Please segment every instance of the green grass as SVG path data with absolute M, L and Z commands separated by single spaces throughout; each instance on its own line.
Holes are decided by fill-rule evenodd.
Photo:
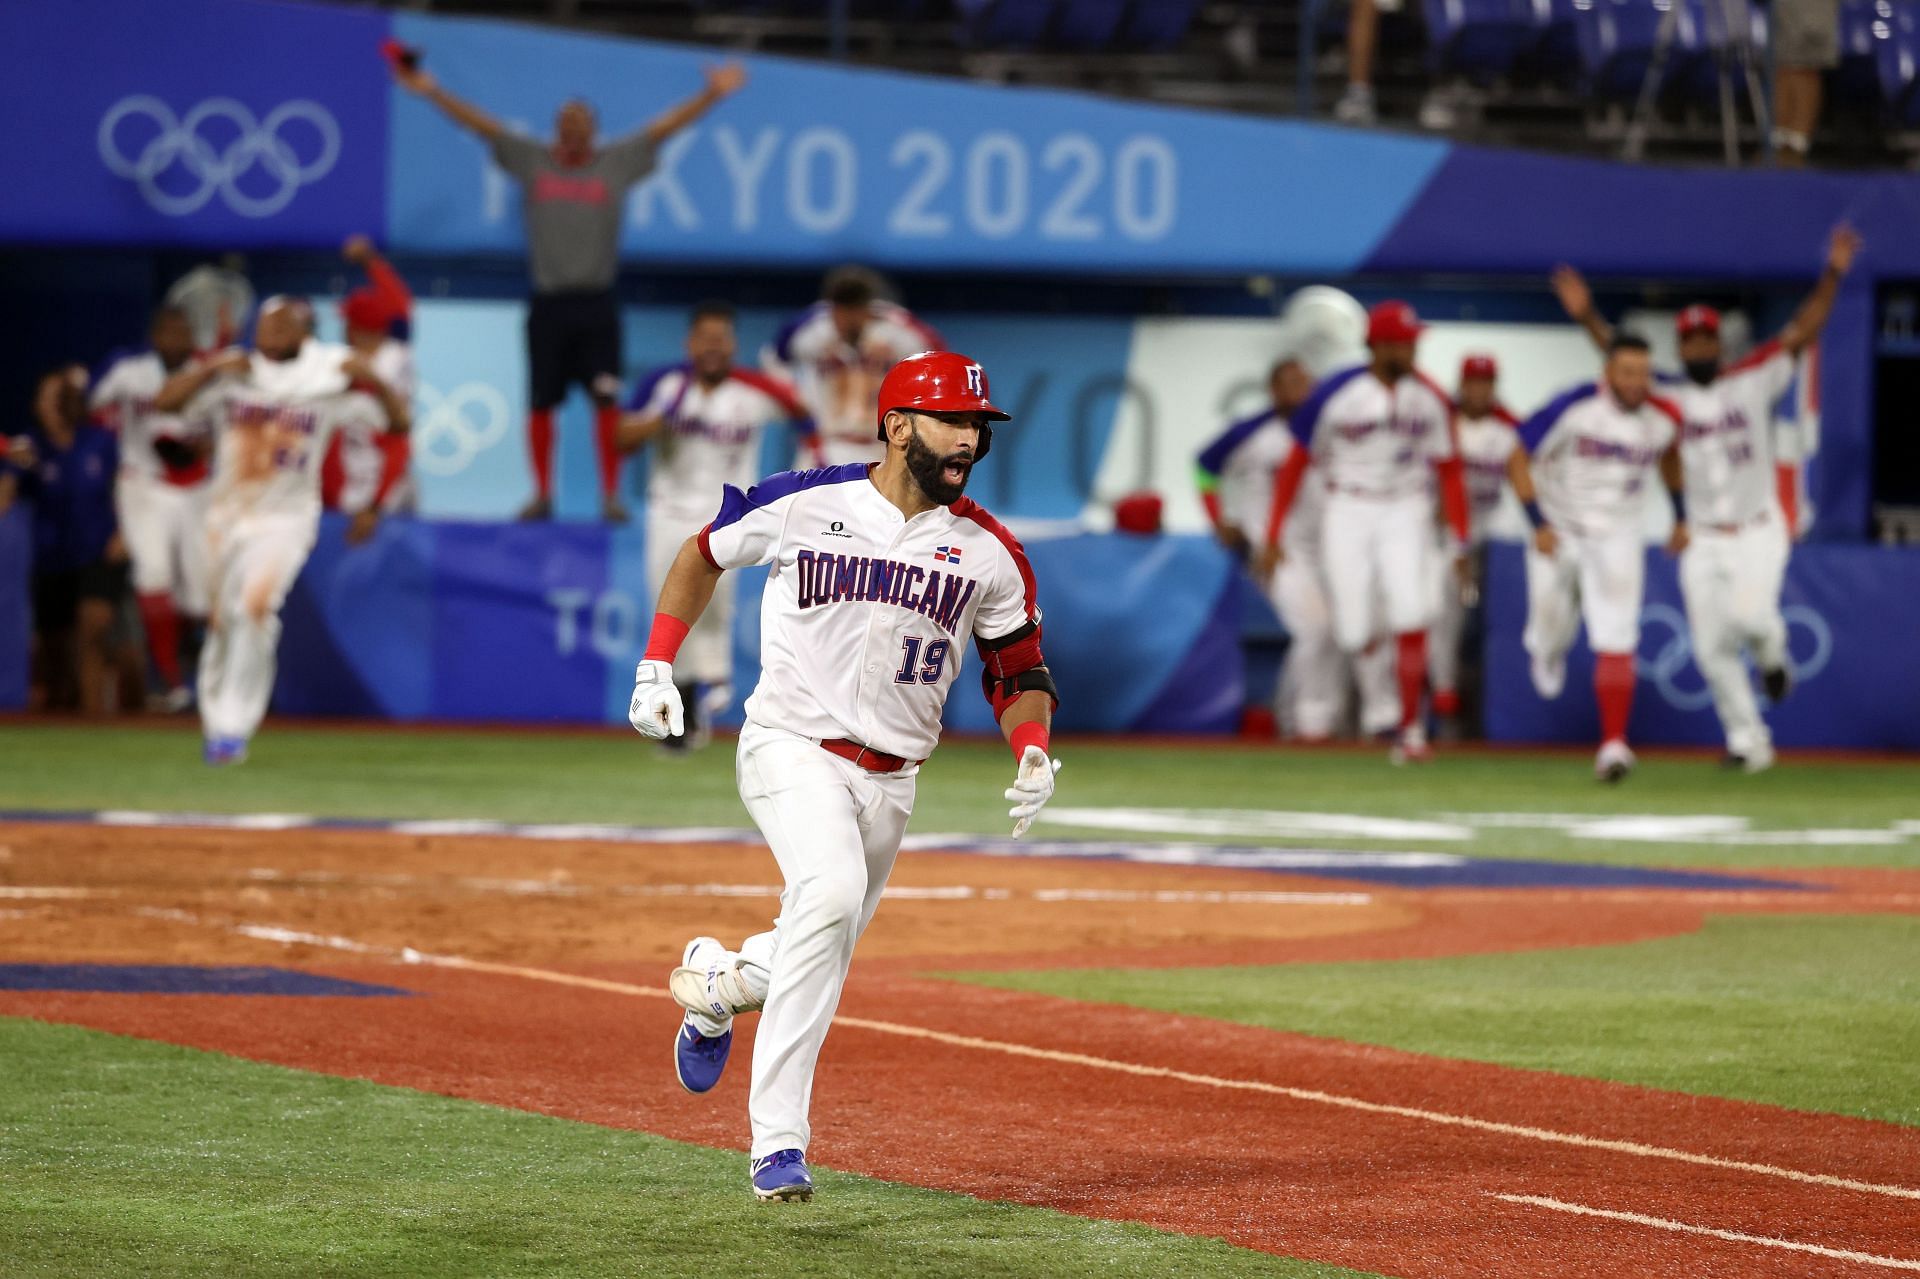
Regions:
M 381 729 L 304 730 L 268 727 L 243 768 L 215 773 L 201 765 L 193 730 L 13 724 L 0 727 L 0 807 L 197 809 L 213 811 L 280 811 L 363 817 L 482 817 L 519 821 L 613 822 L 652 825 L 748 825 L 734 789 L 731 746 L 725 742 L 691 760 L 668 760 L 630 734 L 529 735 Z M 1202 747 L 1153 750 L 1132 744 L 1066 742 L 1056 804 L 1089 807 L 1300 809 L 1416 819 L 1450 811 L 1609 814 L 1723 814 L 1746 818 L 1760 831 L 1831 827 L 1885 831 L 1896 821 L 1920 821 L 1920 765 L 1888 762 L 1792 762 L 1760 778 L 1722 772 L 1705 758 L 1651 759 L 1629 783 L 1615 790 L 1595 786 L 1584 758 L 1566 754 L 1480 753 L 1445 756 L 1426 769 L 1393 769 L 1375 752 L 1274 752 Z M 1888 844 L 1731 844 L 1599 840 L 1543 830 L 1486 827 L 1470 842 L 1408 842 L 1371 837 L 1232 841 L 1337 847 L 1409 847 L 1507 857 L 1699 866 L 1920 866 L 1920 834 Z M 913 830 L 1002 834 L 1010 758 L 998 743 L 958 740 L 944 746 L 923 773 Z M 1115 836 L 1043 819 L 1038 834 Z M 1136 838 L 1181 839 L 1170 831 Z
M 811 1205 L 761 1206 L 746 1191 L 744 1155 L 64 1026 L 0 1017 L 0 1060 L 7 1064 L 0 1100 L 0 1273 L 21 1276 L 519 1276 L 945 1275 L 1260 1276 L 1276 1279 L 1360 1279 L 1354 1272 L 1233 1248 L 1226 1243 L 827 1172 L 818 1174 L 820 1197 Z
M 1696 934 L 1618 946 L 1439 959 L 1172 970 L 1065 970 L 957 975 L 978 984 L 1165 1010 L 1420 1052 L 1920 1126 L 1920 918 L 1909 916 L 1721 916 Z

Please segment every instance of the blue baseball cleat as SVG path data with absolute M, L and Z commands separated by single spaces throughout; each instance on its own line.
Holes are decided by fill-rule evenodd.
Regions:
M 730 1029 L 716 1037 L 703 1036 L 688 1020 L 683 1020 L 675 1045 L 675 1069 L 680 1084 L 688 1093 L 701 1094 L 712 1089 L 718 1082 L 728 1061 L 733 1033 Z
M 757 1198 L 763 1202 L 806 1202 L 812 1198 L 813 1185 L 801 1150 L 789 1149 L 752 1161 L 752 1185 Z
M 203 752 L 204 762 L 211 766 L 223 766 L 244 763 L 247 757 L 247 742 L 243 739 L 237 738 L 214 737 L 206 739 Z

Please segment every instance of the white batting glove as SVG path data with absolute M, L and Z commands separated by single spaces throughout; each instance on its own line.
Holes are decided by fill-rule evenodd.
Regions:
M 671 664 L 656 660 L 641 661 L 636 668 L 635 687 L 630 705 L 629 720 L 634 729 L 647 738 L 658 740 L 684 733 L 684 709 L 680 693 L 674 684 Z
M 1017 840 L 1026 833 L 1035 817 L 1052 796 L 1055 786 L 1054 778 L 1062 762 L 1050 759 L 1046 751 L 1039 746 L 1029 745 L 1025 749 L 1019 762 L 1014 785 L 1004 792 L 1005 799 L 1015 802 L 1008 815 L 1016 820 L 1011 836 Z

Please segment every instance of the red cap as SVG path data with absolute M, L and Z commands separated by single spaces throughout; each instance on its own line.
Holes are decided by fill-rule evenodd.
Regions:
M 1678 316 L 1676 322 L 1676 331 L 1681 337 L 1700 330 L 1716 335 L 1720 332 L 1721 316 L 1717 309 L 1710 306 L 1696 304 L 1685 308 Z
M 1475 354 L 1464 357 L 1461 368 L 1460 377 L 1462 381 L 1475 378 L 1494 379 L 1498 376 L 1497 362 L 1493 356 L 1484 354 Z
M 340 311 L 346 326 L 351 329 L 388 331 L 397 317 L 384 297 L 375 289 L 363 286 L 350 292 L 341 302 Z
M 990 403 L 988 381 L 981 364 L 959 353 L 927 351 L 902 359 L 886 375 L 880 387 L 877 410 L 880 438 L 885 439 L 884 420 L 888 410 L 903 409 L 930 412 L 980 412 L 993 421 L 1010 421 L 1010 416 Z
M 1388 300 L 1375 305 L 1368 313 L 1367 341 L 1369 345 L 1385 342 L 1410 342 L 1416 340 L 1426 326 L 1421 323 L 1417 314 L 1410 304 L 1399 300 Z
M 1161 533 L 1163 526 L 1163 501 L 1159 493 L 1143 490 L 1128 494 L 1117 502 L 1114 509 L 1116 529 L 1124 532 L 1147 535 Z

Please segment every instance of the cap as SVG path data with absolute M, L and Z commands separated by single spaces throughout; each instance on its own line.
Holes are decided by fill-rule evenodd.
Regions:
M 1494 357 L 1486 354 L 1470 354 L 1463 359 L 1460 374 L 1461 380 L 1480 378 L 1493 379 L 1498 376 L 1498 366 Z
M 1676 332 L 1683 337 L 1691 333 L 1702 331 L 1718 335 L 1721 325 L 1721 316 L 1717 309 L 1710 306 L 1697 304 L 1688 307 L 1681 311 L 1676 320 Z
M 396 317 L 388 302 L 375 290 L 369 287 L 361 287 L 350 292 L 341 302 L 340 312 L 347 327 L 353 329 L 387 331 Z
M 912 355 L 895 364 L 882 381 L 877 402 L 877 420 L 883 440 L 886 413 L 894 408 L 929 412 L 980 412 L 992 421 L 1010 421 L 1010 416 L 990 403 L 986 373 L 979 363 L 959 353 L 927 351 Z
M 1367 340 L 1368 345 L 1384 342 L 1410 342 L 1416 340 L 1425 328 L 1411 304 L 1398 300 L 1388 300 L 1375 305 L 1368 313 Z

